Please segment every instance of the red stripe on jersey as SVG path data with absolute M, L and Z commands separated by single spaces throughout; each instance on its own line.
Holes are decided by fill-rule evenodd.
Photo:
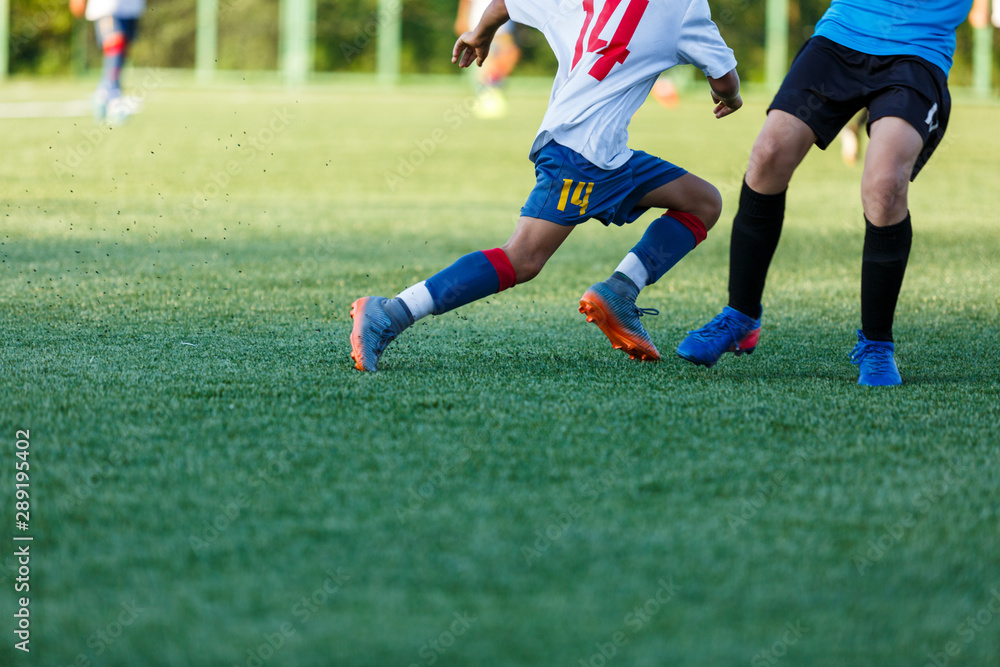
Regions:
M 594 28 L 591 32 L 587 50 L 589 52 L 597 52 L 607 45 L 607 41 L 599 38 L 600 34 L 604 29 L 622 0 L 606 0 L 604 7 L 598 17 Z
M 586 33 L 594 14 L 594 0 L 583 0 L 583 8 L 586 14 L 584 24 L 582 28 L 575 47 L 571 70 L 577 65 L 583 54 L 583 47 Z
M 596 80 L 603 81 L 616 63 L 623 64 L 631 52 L 627 48 L 649 3 L 648 0 L 629 0 L 625 13 L 614 34 L 609 44 L 597 51 L 601 56 L 595 63 L 589 72 Z M 597 24 L 594 29 L 594 33 L 598 33 L 603 30 L 611 15 L 606 16 L 603 10 Z M 596 40 L 592 33 L 591 45 L 604 44 L 604 40 Z M 618 3 L 613 0 L 608 0 L 605 10 L 612 3 L 616 9 Z M 603 18 L 604 24 L 600 23 Z

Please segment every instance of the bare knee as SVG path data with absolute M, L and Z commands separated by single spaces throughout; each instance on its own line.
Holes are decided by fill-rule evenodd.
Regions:
M 746 177 L 747 184 L 755 191 L 767 194 L 772 194 L 782 191 L 787 188 L 795 169 L 800 161 L 797 155 L 787 149 L 781 140 L 771 134 L 762 134 L 754 144 L 749 161 Z
M 889 226 L 897 223 L 906 216 L 908 205 L 907 197 L 909 180 L 908 175 L 903 168 L 884 169 L 872 174 L 866 174 L 862 183 L 862 201 L 865 215 L 872 224 L 878 226 Z
M 746 183 L 753 190 L 762 194 L 774 194 L 784 191 L 787 187 L 795 170 L 816 140 L 816 135 L 804 122 L 794 116 L 779 110 L 774 110 L 769 114 L 764 127 L 755 142 L 751 154 L 746 175 Z
M 703 179 L 691 173 L 687 173 L 645 194 L 636 205 L 640 208 L 665 209 L 689 214 L 698 217 L 706 229 L 710 229 L 720 217 L 722 208 L 722 199 L 717 188 Z
M 516 246 L 506 244 L 500 248 L 505 252 L 514 269 L 518 284 L 530 281 L 540 273 L 547 261 L 548 256 L 543 253 L 519 250 Z
M 708 190 L 704 194 L 701 202 L 699 202 L 698 209 L 692 212 L 694 215 L 698 216 L 704 225 L 706 230 L 710 230 L 718 220 L 722 212 L 722 198 L 717 188 L 710 185 Z

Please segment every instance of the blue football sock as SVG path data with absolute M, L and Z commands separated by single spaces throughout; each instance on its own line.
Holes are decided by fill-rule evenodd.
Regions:
M 671 211 L 652 222 L 640 240 L 630 251 L 637 256 L 648 274 L 647 286 L 653 284 L 695 247 L 697 243 L 704 239 L 706 234 L 704 226 L 696 216 L 680 212 Z M 646 285 L 639 285 L 640 289 Z
M 450 266 L 426 280 L 425 285 L 433 298 L 435 315 L 439 315 L 513 286 L 516 281 L 514 270 L 504 252 L 498 248 L 493 250 L 473 252 L 460 258 Z
M 124 32 L 113 30 L 107 34 L 99 34 L 102 50 L 104 54 L 101 77 L 99 88 L 108 99 L 120 96 L 120 76 L 125 60 L 128 45 L 128 41 Z

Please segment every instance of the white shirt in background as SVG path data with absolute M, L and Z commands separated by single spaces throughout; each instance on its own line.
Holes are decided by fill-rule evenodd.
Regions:
M 146 6 L 145 0 L 88 0 L 85 13 L 86 20 L 94 21 L 109 16 L 126 19 L 137 18 L 144 13 Z

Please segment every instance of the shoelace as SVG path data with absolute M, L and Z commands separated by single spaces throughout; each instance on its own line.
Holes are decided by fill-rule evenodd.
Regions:
M 638 317 L 646 315 L 658 316 L 660 313 L 658 309 L 652 308 L 640 308 L 637 306 L 635 306 L 635 311 Z
M 694 335 L 696 339 L 705 342 L 710 342 L 716 333 L 724 331 L 729 334 L 736 349 L 739 349 L 739 343 L 741 339 L 746 333 L 743 328 L 739 323 L 723 314 L 719 314 L 710 322 L 700 329 L 686 332 Z
M 875 374 L 880 374 L 889 373 L 891 366 L 892 354 L 888 348 L 867 343 L 859 342 L 855 347 L 850 354 L 850 359 L 853 364 L 858 365 L 867 362 L 869 366 L 869 371 Z
M 386 348 L 388 344 L 396 338 L 398 334 L 392 330 L 390 321 L 377 333 L 379 338 L 374 350 L 379 358 Z M 371 333 L 376 333 L 375 323 L 371 317 L 369 320 L 370 325 L 368 331 Z
M 377 355 L 380 356 L 384 351 L 389 343 L 393 341 L 397 335 L 397 334 L 392 331 L 390 327 L 385 327 L 380 333 L 380 337 L 375 350 Z

